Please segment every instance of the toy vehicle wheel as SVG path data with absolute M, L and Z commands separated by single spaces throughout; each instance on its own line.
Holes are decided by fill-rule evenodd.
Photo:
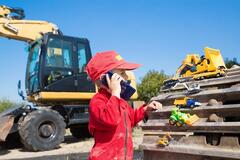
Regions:
M 88 128 L 88 124 L 83 124 L 85 125 L 77 126 L 72 126 L 70 127 L 70 131 L 73 137 L 78 138 L 82 138 L 80 139 L 84 138 L 88 138 L 91 137 L 91 133 L 90 135 Z
M 199 78 L 201 79 L 199 80 L 204 80 L 206 78 L 203 76 Z
M 180 127 L 184 124 L 181 122 L 177 121 L 176 124 L 179 128 Z
M 175 125 L 176 123 L 176 121 L 171 119 L 169 119 L 169 124 L 171 125 Z
M 193 103 L 192 105 L 191 103 L 190 108 L 194 108 L 195 107 Z
M 181 106 L 180 105 L 176 105 L 177 108 L 181 108 Z
M 218 73 L 217 72 L 216 77 L 220 77 L 221 75 L 222 74 Z
M 201 77 L 198 77 L 195 79 L 200 80 L 201 80 Z
M 53 110 L 49 109 L 40 109 L 35 111 L 34 111 L 25 116 L 23 120 L 19 123 L 20 128 L 19 131 L 21 141 L 28 150 L 35 151 L 41 151 L 53 149 L 58 147 L 60 143 L 64 140 L 65 130 L 66 125 L 62 116 L 57 112 Z

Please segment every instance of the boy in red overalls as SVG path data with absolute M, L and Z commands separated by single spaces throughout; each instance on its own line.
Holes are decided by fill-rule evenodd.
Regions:
M 91 79 L 96 83 L 99 88 L 98 92 L 92 99 L 90 103 L 90 109 L 89 132 L 94 136 L 95 143 L 91 151 L 89 156 L 89 160 L 132 160 L 133 158 L 132 128 L 147 115 L 149 111 L 153 111 L 162 107 L 160 103 L 153 101 L 149 105 L 144 105 L 135 110 L 125 100 L 120 97 L 121 88 L 120 81 L 129 79 L 126 73 L 126 70 L 132 70 L 137 68 L 140 66 L 139 64 L 129 63 L 124 60 L 114 51 L 109 51 L 107 52 L 97 53 L 89 62 L 86 67 L 86 71 Z M 108 75 L 106 76 L 108 87 L 103 85 L 100 79 L 106 72 L 111 71 L 114 73 L 110 79 Z

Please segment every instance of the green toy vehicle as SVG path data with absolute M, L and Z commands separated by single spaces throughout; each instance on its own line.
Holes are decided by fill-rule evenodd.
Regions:
M 182 126 L 184 124 L 190 125 L 190 126 L 198 120 L 200 118 L 196 115 L 191 115 L 188 113 L 184 113 L 180 112 L 179 108 L 175 107 L 172 110 L 171 115 L 169 120 L 169 124 L 172 125 Z

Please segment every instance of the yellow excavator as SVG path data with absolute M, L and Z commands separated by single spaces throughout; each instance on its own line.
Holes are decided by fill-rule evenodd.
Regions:
M 12 8 L 5 6 L 0 6 L 0 36 L 12 39 L 23 41 L 29 43 L 28 52 L 28 57 L 25 82 L 26 97 L 21 89 L 21 80 L 18 84 L 18 93 L 27 103 L 10 109 L 0 114 L 0 141 L 5 141 L 8 135 L 15 133 L 19 133 L 21 141 L 28 150 L 36 151 L 49 150 L 58 147 L 60 143 L 64 140 L 65 128 L 69 128 L 73 136 L 79 138 L 90 136 L 87 127 L 89 115 L 88 114 L 89 102 L 93 95 L 96 93 L 97 89 L 93 82 L 88 77 L 84 69 L 86 65 L 91 58 L 91 51 L 88 39 L 67 36 L 63 35 L 56 25 L 45 21 L 24 20 L 24 10 L 20 8 Z M 133 73 L 129 72 L 132 87 L 136 87 L 136 82 Z M 137 99 L 136 93 L 130 98 Z
M 173 78 L 166 80 L 163 84 L 163 88 L 170 88 L 174 86 L 180 81 L 184 82 L 189 80 L 190 79 L 198 80 L 203 79 L 214 77 L 218 77 L 225 76 L 226 67 L 223 59 L 219 50 L 207 47 L 203 50 L 205 51 L 205 55 L 200 57 L 198 54 L 191 54 L 187 55 L 185 59 L 183 61 L 181 66 L 177 69 L 176 74 Z

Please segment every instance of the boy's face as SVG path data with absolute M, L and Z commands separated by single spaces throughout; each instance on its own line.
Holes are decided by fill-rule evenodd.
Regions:
M 113 69 L 112 72 L 115 73 L 116 73 L 121 76 L 124 80 L 128 80 L 129 77 L 128 76 L 126 72 L 126 70 L 122 69 Z

